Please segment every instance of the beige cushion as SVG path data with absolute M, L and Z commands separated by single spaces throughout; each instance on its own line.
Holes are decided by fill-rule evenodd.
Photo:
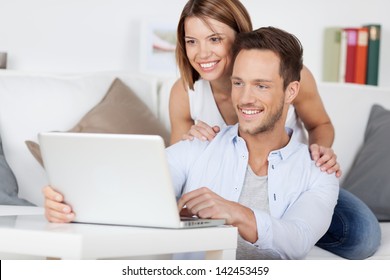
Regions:
M 103 100 L 88 112 L 69 132 L 92 133 L 105 133 L 128 134 L 143 134 L 160 135 L 164 140 L 167 146 L 169 142 L 169 134 L 163 125 L 143 102 L 128 86 L 123 83 L 120 79 L 116 78 L 113 82 Z M 27 140 L 26 144 L 28 148 L 38 162 L 43 166 L 39 145 L 33 141 Z

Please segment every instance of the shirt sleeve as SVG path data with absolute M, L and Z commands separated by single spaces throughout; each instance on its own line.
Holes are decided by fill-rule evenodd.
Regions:
M 167 160 L 171 176 L 173 186 L 177 200 L 181 197 L 182 193 L 193 164 L 207 145 L 207 141 L 203 142 L 197 139 L 191 140 L 180 141 L 166 148 L 166 152 Z
M 338 180 L 334 174 L 329 174 L 321 172 L 316 172 L 316 177 L 312 182 L 310 187 L 299 195 L 295 200 L 288 204 L 284 213 L 279 219 L 259 210 L 253 209 L 256 218 L 258 233 L 258 239 L 253 245 L 261 249 L 270 249 L 274 250 L 284 259 L 303 259 L 315 244 L 326 232 L 329 228 L 338 196 L 339 188 Z

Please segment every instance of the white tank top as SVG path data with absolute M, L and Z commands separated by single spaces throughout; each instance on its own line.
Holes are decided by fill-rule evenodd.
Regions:
M 212 92 L 211 86 L 209 82 L 200 78 L 194 85 L 194 90 L 188 90 L 190 106 L 190 114 L 192 119 L 196 122 L 200 120 L 206 123 L 211 126 L 220 126 L 220 128 L 227 126 L 218 108 Z M 290 106 L 287 116 L 286 122 L 286 126 L 292 128 L 294 132 L 294 137 L 298 137 L 299 140 L 304 143 L 307 143 L 307 133 L 303 126 L 302 121 L 298 117 L 293 106 Z

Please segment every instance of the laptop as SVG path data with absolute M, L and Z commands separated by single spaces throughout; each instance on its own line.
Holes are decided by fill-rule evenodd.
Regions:
M 51 132 L 45 132 L 38 135 L 42 156 L 49 183 L 55 189 L 63 194 L 65 202 L 71 206 L 76 215 L 75 222 L 102 224 L 167 228 L 206 227 L 221 225 L 225 223 L 225 219 L 211 219 L 187 218 L 181 219 L 178 211 L 176 198 L 172 184 L 165 152 L 164 140 L 158 135 L 140 135 L 118 134 Z

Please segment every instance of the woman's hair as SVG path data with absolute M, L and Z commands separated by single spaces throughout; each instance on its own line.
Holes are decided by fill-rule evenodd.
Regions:
M 186 51 L 184 25 L 186 17 L 196 17 L 206 21 L 209 18 L 224 23 L 233 29 L 237 33 L 252 31 L 252 26 L 251 19 L 248 12 L 239 0 L 189 0 L 184 7 L 180 17 L 177 29 L 176 59 L 180 73 L 185 85 L 188 85 L 191 90 L 194 84 L 199 78 L 199 74 L 191 65 L 188 59 Z
M 280 29 L 273 27 L 263 27 L 251 32 L 243 33 L 238 34 L 232 48 L 233 54 L 233 64 L 239 52 L 243 50 L 269 50 L 275 53 L 280 58 L 279 75 L 284 79 L 284 89 L 293 81 L 300 81 L 300 74 L 303 67 L 303 48 L 298 38 L 292 34 Z

